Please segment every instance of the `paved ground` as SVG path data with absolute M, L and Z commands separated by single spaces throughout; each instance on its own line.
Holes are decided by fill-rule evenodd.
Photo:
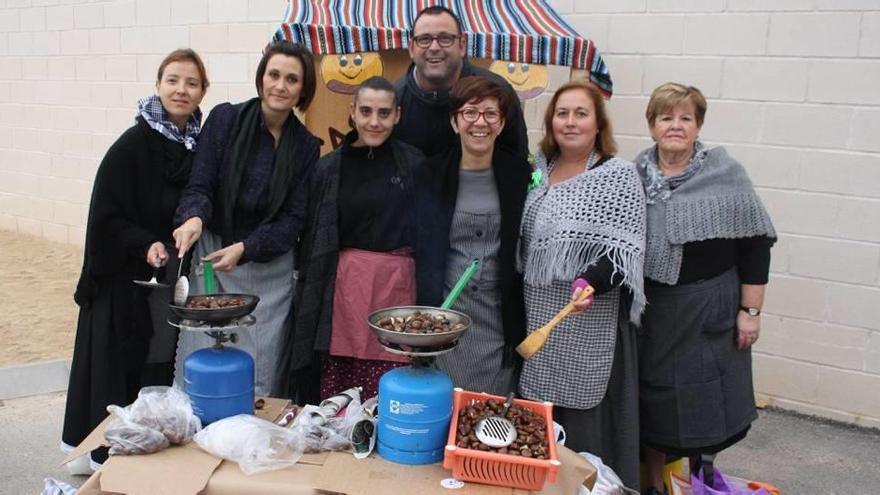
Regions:
M 85 482 L 85 477 L 75 477 L 67 475 L 66 469 L 58 465 L 64 457 L 59 447 L 66 393 L 53 393 L 49 394 L 0 401 L 0 473 L 0 494 L 17 495 L 36 495 L 41 492 L 44 478 L 51 477 L 78 486 Z
M 746 441 L 720 454 L 717 464 L 724 471 L 737 476 L 775 483 L 785 495 L 867 495 L 877 493 L 880 488 L 880 469 L 876 468 L 880 455 L 880 431 L 855 428 L 775 410 L 763 410 Z M 65 397 L 63 392 L 0 401 L 0 494 L 23 495 L 40 493 L 44 477 L 52 477 L 79 486 L 86 478 L 70 476 L 57 464 L 64 458 L 58 448 Z

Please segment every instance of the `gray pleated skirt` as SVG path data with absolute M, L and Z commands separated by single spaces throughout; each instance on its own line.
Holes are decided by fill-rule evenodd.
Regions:
M 628 304 L 621 303 L 613 360 L 605 394 L 601 401 L 591 409 L 574 409 L 553 405 L 553 419 L 565 428 L 567 440 L 565 446 L 577 452 L 586 451 L 598 456 L 615 471 L 627 487 L 639 491 L 639 432 L 637 354 L 635 329 L 628 321 Z
M 643 327 L 638 333 L 640 382 L 640 416 L 643 441 L 659 450 L 682 453 L 717 450 L 713 446 L 730 445 L 727 441 L 742 433 L 757 416 L 754 398 L 750 349 L 738 350 L 736 346 L 736 319 L 740 297 L 740 284 L 734 268 L 712 279 L 680 286 L 646 286 L 647 306 L 642 319 Z
M 265 263 L 250 262 L 238 266 L 231 272 L 216 272 L 216 287 L 218 293 L 242 293 L 258 295 L 260 301 L 252 315 L 256 318 L 256 324 L 250 327 L 236 329 L 239 339 L 236 344 L 227 343 L 223 345 L 239 348 L 251 354 L 255 361 L 255 391 L 257 395 L 269 395 L 275 397 L 285 397 L 287 389 L 284 378 L 288 356 L 284 353 L 290 333 L 289 327 L 294 293 L 294 257 L 292 251 Z M 183 388 L 183 362 L 191 352 L 213 345 L 214 339 L 200 332 L 181 331 L 178 342 L 175 371 L 175 384 Z M 196 260 L 222 247 L 221 237 L 205 230 L 195 248 L 193 267 L 190 274 L 190 294 L 203 293 L 203 280 Z

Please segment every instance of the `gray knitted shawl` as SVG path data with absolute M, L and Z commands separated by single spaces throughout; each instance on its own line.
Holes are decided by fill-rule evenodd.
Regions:
M 643 268 L 645 248 L 645 199 L 638 175 L 632 163 L 619 158 L 612 158 L 602 165 L 550 187 L 547 179 L 549 175 L 547 159 L 540 152 L 535 155 L 536 169 L 542 173 L 541 183 L 528 194 L 525 206 L 526 212 L 534 207 L 533 203 L 541 198 L 541 207 L 537 213 L 526 254 L 520 251 L 520 264 L 526 283 L 535 286 L 548 286 L 554 281 L 572 281 L 601 258 L 607 256 L 613 264 L 616 273 L 623 273 L 623 284 L 630 289 L 634 297 L 630 315 L 631 321 L 638 322 L 645 303 L 643 287 Z
M 677 283 L 682 263 L 683 243 L 722 238 L 742 238 L 764 235 L 776 238 L 775 229 L 743 166 L 728 154 L 722 146 L 710 149 L 701 149 L 698 159 L 702 162 L 694 174 L 676 186 L 668 195 L 657 195 L 647 206 L 647 244 L 645 266 L 645 275 L 653 280 L 672 285 Z M 642 151 L 635 159 L 637 169 L 645 186 L 649 187 L 651 183 L 651 171 L 657 169 L 657 150 L 655 146 Z

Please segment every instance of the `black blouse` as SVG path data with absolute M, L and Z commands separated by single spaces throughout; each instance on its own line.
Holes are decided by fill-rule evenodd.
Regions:
M 710 239 L 702 241 L 685 243 L 683 247 L 683 257 L 677 285 L 681 285 L 715 277 L 736 266 L 741 284 L 765 285 L 768 281 L 770 250 L 774 240 L 766 236 L 759 236 L 737 239 Z
M 388 252 L 402 247 L 414 245 L 414 234 L 409 215 L 403 214 L 413 207 L 407 204 L 406 196 L 393 155 L 392 147 L 387 141 L 378 147 L 353 147 L 350 135 L 343 146 L 341 164 L 338 201 L 340 248 L 354 248 L 378 252 Z

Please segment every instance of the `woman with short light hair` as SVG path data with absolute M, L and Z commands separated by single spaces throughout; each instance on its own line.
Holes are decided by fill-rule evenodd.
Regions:
M 770 249 L 777 237 L 771 221 L 741 164 L 722 147 L 707 147 L 698 137 L 705 119 L 707 102 L 698 88 L 677 83 L 665 83 L 654 90 L 645 112 L 648 128 L 655 145 L 641 152 L 635 160 L 647 198 L 647 244 L 645 268 L 647 305 L 639 335 L 641 437 L 645 444 L 650 483 L 646 494 L 663 493 L 663 469 L 667 454 L 692 457 L 692 468 L 703 453 L 712 455 L 744 438 L 752 421 L 756 419 L 751 366 L 751 347 L 759 337 L 765 286 L 768 280 Z

